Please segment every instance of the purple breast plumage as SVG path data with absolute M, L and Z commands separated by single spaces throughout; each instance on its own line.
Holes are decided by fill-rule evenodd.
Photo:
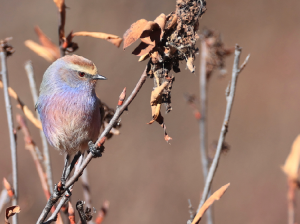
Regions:
M 100 103 L 94 91 L 86 91 L 83 89 L 73 88 L 68 86 L 64 86 L 62 91 L 58 91 L 54 88 L 52 93 L 40 95 L 39 100 L 37 105 L 37 109 L 40 115 L 43 128 L 43 130 L 50 144 L 62 152 L 66 152 L 69 154 L 73 154 L 79 151 L 84 152 L 88 147 L 88 141 L 95 141 L 99 135 L 101 124 L 101 118 L 99 106 Z

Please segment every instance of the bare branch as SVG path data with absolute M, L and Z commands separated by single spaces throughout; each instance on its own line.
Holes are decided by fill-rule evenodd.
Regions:
M 40 134 L 42 142 L 43 147 L 44 165 L 46 171 L 47 177 L 48 189 L 50 190 L 50 194 L 54 193 L 53 192 L 53 183 L 52 172 L 51 167 L 49 150 L 47 142 L 45 135 L 42 130 L 40 130 Z M 35 81 L 33 68 L 32 63 L 31 61 L 27 61 L 25 64 L 25 68 L 29 81 L 31 91 L 33 98 L 34 103 L 36 103 L 38 99 L 38 96 L 37 89 Z M 39 115 L 37 111 L 36 113 L 39 120 Z
M 10 143 L 12 162 L 12 167 L 13 185 L 15 196 L 12 200 L 12 205 L 17 205 L 18 203 L 18 183 L 17 176 L 18 178 L 17 167 L 17 154 L 16 150 L 17 150 L 15 135 L 14 133 L 12 111 L 9 94 L 8 91 L 8 75 L 6 62 L 8 53 L 7 50 L 8 45 L 6 40 L 1 40 L 0 43 L 0 47 L 1 67 L 1 71 L 3 86 L 5 103 L 7 116 L 8 126 L 9 131 Z M 17 224 L 18 223 L 17 218 L 17 216 L 13 216 L 13 224 Z
M 222 146 L 224 142 L 228 129 L 228 125 L 232 107 L 234 99 L 236 86 L 237 82 L 237 79 L 240 72 L 239 65 L 240 56 L 241 52 L 241 48 L 237 45 L 236 44 L 235 51 L 235 56 L 232 74 L 232 78 L 231 82 L 229 95 L 227 97 L 227 103 L 225 115 L 217 147 L 215 155 L 208 174 L 205 185 L 204 189 L 200 203 L 199 208 L 201 208 L 205 201 L 208 195 L 214 175 L 216 171 L 218 164 L 220 156 L 222 150 Z
M 207 53 L 208 51 L 206 42 L 204 37 L 202 37 L 201 42 L 201 48 L 200 69 L 200 98 L 201 110 L 200 112 L 201 116 L 199 120 L 200 147 L 201 159 L 203 174 L 204 181 L 206 180 L 209 166 L 206 151 L 207 153 L 207 128 L 206 130 L 207 124 L 207 69 L 206 71 L 207 65 Z M 213 224 L 212 207 L 209 207 L 206 213 L 207 219 L 207 224 Z M 209 194 L 210 196 L 210 191 Z

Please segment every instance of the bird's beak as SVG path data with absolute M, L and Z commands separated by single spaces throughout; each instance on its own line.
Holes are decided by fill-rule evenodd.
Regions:
M 95 75 L 94 75 L 90 78 L 93 80 L 107 80 L 107 78 L 101 75 L 97 74 Z

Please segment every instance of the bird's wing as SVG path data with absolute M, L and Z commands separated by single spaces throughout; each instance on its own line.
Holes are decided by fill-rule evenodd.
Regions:
M 104 122 L 104 119 L 105 115 L 104 117 L 105 113 L 104 106 L 100 99 L 97 97 L 97 98 L 99 102 L 99 109 L 101 110 L 99 110 L 101 117 L 101 123 L 102 127 L 104 124 L 103 120 Z

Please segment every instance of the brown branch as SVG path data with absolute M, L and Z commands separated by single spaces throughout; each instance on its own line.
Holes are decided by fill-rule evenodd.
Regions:
M 39 177 L 42 187 L 43 190 L 47 200 L 49 199 L 50 195 L 49 189 L 47 184 L 47 180 L 45 172 L 44 172 L 41 164 L 36 153 L 36 147 L 37 147 L 35 143 L 32 139 L 27 126 L 24 119 L 19 115 L 16 116 L 17 121 L 19 124 L 24 136 L 25 147 L 30 153 L 34 161 Z
M 295 219 L 296 195 L 296 191 L 299 187 L 297 182 L 292 178 L 288 178 L 288 191 L 287 195 L 288 207 L 288 224 L 295 224 Z
M 211 184 L 218 165 L 219 160 L 222 149 L 222 146 L 224 142 L 228 129 L 228 125 L 232 107 L 234 99 L 237 82 L 238 76 L 240 73 L 243 67 L 239 67 L 239 63 L 241 51 L 242 49 L 237 45 L 236 44 L 235 51 L 235 56 L 232 74 L 232 78 L 229 91 L 226 97 L 227 103 L 225 115 L 220 135 L 218 143 L 216 152 L 212 163 L 207 177 L 204 189 L 200 203 L 199 208 L 201 208 L 205 201 L 207 197 L 210 190 Z M 247 63 L 248 60 L 250 55 L 248 55 L 248 56 L 243 64 L 243 65 Z
M 49 188 L 47 184 L 47 178 L 40 161 L 38 158 L 37 151 L 38 150 L 36 145 L 31 136 L 29 130 L 23 117 L 19 115 L 16 116 L 16 117 L 18 124 L 19 124 L 24 136 L 25 147 L 30 153 L 34 161 L 38 174 L 44 194 L 47 200 L 49 199 L 51 194 L 50 193 Z M 59 215 L 57 223 L 62 223 L 61 217 Z M 54 206 L 51 211 L 54 212 L 55 210 Z
M 107 214 L 107 212 L 109 208 L 109 201 L 105 200 L 107 201 L 104 201 L 102 206 L 95 221 L 96 224 L 101 224 L 106 216 Z
M 68 208 L 68 216 L 70 223 L 71 224 L 75 224 L 75 212 L 73 207 L 70 201 L 68 204 L 69 205 Z
M 130 95 L 127 99 L 123 104 L 122 106 L 117 107 L 117 108 L 113 117 L 94 145 L 94 146 L 98 148 L 103 145 L 106 138 L 105 136 L 108 134 L 118 120 L 119 118 L 128 107 L 133 100 L 136 96 L 146 80 L 147 76 L 147 67 L 146 67 L 138 82 Z M 81 165 L 78 170 L 78 173 L 75 173 L 67 182 L 63 191 L 59 192 L 54 192 L 48 201 L 39 218 L 37 222 L 37 224 L 39 224 L 43 223 L 46 218 L 52 207 L 69 187 L 73 185 L 78 179 L 82 174 L 83 171 L 92 159 L 93 157 L 92 153 L 89 153 Z
M 29 121 L 31 121 L 35 126 L 41 130 L 42 130 L 42 126 L 40 121 L 36 118 L 35 117 L 32 112 L 23 102 L 19 97 L 15 91 L 10 87 L 8 87 L 8 92 L 10 96 L 16 100 L 18 104 L 18 108 L 20 108 Z M 3 83 L 0 79 L 0 88 L 3 88 Z
M 88 171 L 86 168 L 83 172 L 81 179 L 82 183 L 83 191 L 84 200 L 86 204 L 87 207 L 91 207 L 91 202 L 90 187 L 88 179 Z

